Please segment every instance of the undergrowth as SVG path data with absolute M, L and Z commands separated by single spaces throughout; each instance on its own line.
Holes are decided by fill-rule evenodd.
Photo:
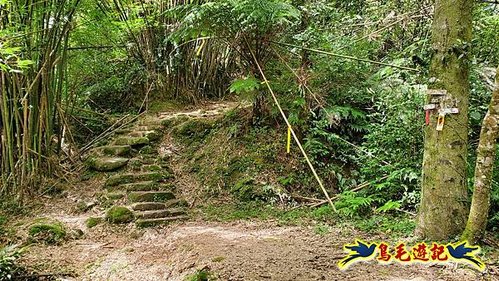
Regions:
M 383 183 L 372 182 L 369 187 L 354 193 L 347 187 L 347 182 L 343 181 L 343 192 L 338 194 L 334 204 L 339 213 L 334 213 L 328 204 L 318 208 L 295 208 L 300 202 L 296 201 L 296 195 L 315 197 L 322 197 L 316 183 L 304 162 L 297 148 L 293 146 L 290 154 L 286 154 L 286 130 L 273 120 L 264 121 L 256 127 L 252 124 L 250 111 L 242 109 L 228 112 L 220 120 L 187 119 L 171 121 L 166 124 L 175 140 L 184 147 L 184 154 L 188 157 L 180 158 L 183 162 L 184 172 L 193 175 L 201 185 L 194 193 L 203 198 L 215 198 L 214 202 L 208 201 L 201 209 L 201 215 L 204 219 L 222 221 L 245 220 L 272 220 L 284 225 L 316 224 L 316 233 L 328 233 L 328 227 L 344 221 L 365 232 L 391 232 L 395 235 L 409 235 L 414 230 L 414 222 L 409 218 L 400 215 L 401 202 L 380 197 L 374 191 L 386 188 Z M 339 171 L 333 180 L 324 179 L 325 187 L 335 186 L 344 171 Z M 323 174 L 332 166 L 319 166 L 319 171 Z M 391 224 L 395 216 L 403 223 Z M 328 188 L 328 192 L 332 195 L 339 191 Z M 223 204 L 218 203 L 216 198 L 223 199 Z M 275 122 L 268 125 L 264 122 Z M 394 173 L 393 177 L 400 176 Z
M 405 214 L 378 214 L 366 217 L 357 216 L 352 218 L 347 216 L 335 213 L 329 205 L 325 205 L 317 208 L 294 208 L 288 209 L 258 202 L 248 202 L 246 203 L 237 203 L 213 204 L 201 206 L 199 216 L 208 221 L 214 221 L 227 222 L 243 220 L 271 221 L 283 226 L 313 225 L 315 233 L 320 235 L 329 233 L 331 227 L 336 226 L 341 228 L 348 227 L 352 227 L 367 234 L 390 234 L 390 237 L 394 238 L 411 236 L 415 227 L 415 222 L 413 218 Z

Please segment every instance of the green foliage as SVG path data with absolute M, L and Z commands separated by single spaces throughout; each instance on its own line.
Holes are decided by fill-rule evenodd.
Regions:
M 399 237 L 405 237 L 412 236 L 416 225 L 415 219 L 407 216 L 393 215 L 389 215 L 385 214 L 383 215 L 375 215 L 368 218 L 360 219 L 354 222 L 355 227 L 362 231 L 364 231 L 375 234 L 381 233 L 385 234 L 389 234 L 393 239 L 397 239 Z
M 330 233 L 330 229 L 328 225 L 322 224 L 317 224 L 314 228 L 314 233 L 318 234 L 319 235 L 325 235 L 329 233 Z
M 47 159 L 57 158 L 61 150 L 61 140 L 63 131 L 61 123 L 66 119 L 65 109 L 61 108 L 61 101 L 66 94 L 65 84 L 66 80 L 69 35 L 73 21 L 73 16 L 79 1 L 68 0 L 58 1 L 30 1 L 4 1 L 0 8 L 0 28 L 1 32 L 0 53 L 0 78 L 1 82 L 0 109 L 0 134 L 2 138 L 0 169 L 1 186 L 0 191 L 3 195 L 12 196 L 36 192 L 45 174 L 53 174 L 57 166 Z
M 282 203 L 287 201 L 290 199 L 288 194 L 283 190 L 274 186 L 269 184 L 265 184 L 256 182 L 254 178 L 243 178 L 235 183 L 235 184 L 231 189 L 231 193 L 239 200 L 243 202 L 254 201 L 259 201 L 271 203 Z
M 424 113 L 422 109 L 424 102 L 424 89 L 419 85 L 412 85 L 402 79 L 403 72 L 395 72 L 390 68 L 383 68 L 371 78 L 378 85 L 373 96 L 375 110 L 368 116 L 372 120 L 367 133 L 364 137 L 365 141 L 362 146 L 365 153 L 361 154 L 358 161 L 362 164 L 360 171 L 365 178 L 378 178 L 382 175 L 387 175 L 386 179 L 375 185 L 377 197 L 381 199 L 379 203 L 384 203 L 390 200 L 401 200 L 403 208 L 415 209 L 419 198 L 420 171 L 423 152 L 423 137 Z
M 102 222 L 103 221 L 102 218 L 98 217 L 89 217 L 86 221 L 85 223 L 87 227 L 88 228 L 92 228 L 96 226 Z
M 128 63 L 120 63 L 112 66 L 113 67 L 106 66 L 101 69 L 98 77 L 89 77 L 84 92 L 80 94 L 81 98 L 86 97 L 87 101 L 86 103 L 90 108 L 99 112 L 120 113 L 124 112 L 137 111 L 144 97 L 142 94 L 143 89 L 142 87 L 146 80 L 143 69 L 139 65 Z M 111 71 L 106 74 L 105 71 Z
M 251 77 L 246 77 L 241 79 L 237 79 L 233 81 L 229 89 L 230 93 L 235 93 L 239 95 L 251 94 L 260 89 L 260 84 L 259 80 L 255 78 L 250 76 Z
M 475 53 L 476 60 L 487 65 L 494 67 L 499 63 L 499 51 L 497 47 L 497 30 L 499 30 L 499 15 L 497 12 L 497 8 L 485 3 L 483 3 L 480 8 L 474 9 L 474 20 L 472 45 L 474 46 L 473 50 Z
M 232 189 L 232 193 L 236 195 L 237 198 L 243 201 L 248 201 L 260 199 L 262 196 L 258 189 L 258 186 L 255 185 L 255 182 L 253 178 L 244 178 L 246 179 L 242 179 L 236 183 Z
M 235 36 L 241 32 L 259 36 L 263 36 L 278 29 L 283 26 L 292 24 L 292 19 L 299 19 L 299 12 L 291 5 L 285 1 L 267 0 L 225 0 L 209 2 L 195 7 L 185 18 L 184 23 L 188 28 L 188 34 L 208 32 L 223 36 Z
M 66 237 L 67 232 L 64 226 L 61 222 L 45 219 L 41 219 L 29 227 L 28 232 L 29 238 L 31 242 L 39 243 L 52 244 L 58 244 L 62 242 Z
M 7 232 L 5 228 L 5 225 L 7 221 L 7 218 L 5 216 L 1 216 L 0 214 L 0 237 L 1 237 Z
M 261 220 L 277 220 L 280 224 L 287 225 L 300 225 L 308 222 L 315 221 L 321 224 L 332 224 L 337 217 L 329 204 L 317 208 L 309 209 L 302 208 L 289 210 L 285 208 L 281 208 L 276 206 L 259 201 L 252 201 L 250 202 L 241 202 L 209 205 L 201 207 L 203 219 L 207 220 L 222 221 L 229 221 L 254 219 Z
M 312 154 L 317 165 L 328 165 L 328 161 L 323 160 L 328 159 L 339 161 L 346 163 L 354 161 L 352 157 L 352 147 L 345 143 L 344 139 L 354 141 L 358 136 L 367 131 L 367 120 L 365 112 L 354 107 L 346 106 L 332 106 L 324 110 L 319 116 L 319 120 L 313 120 L 311 128 L 308 131 L 304 146 Z
M 376 209 L 377 212 L 388 212 L 390 211 L 399 209 L 401 207 L 401 203 L 396 201 L 389 200 L 388 202 L 387 202 L 382 206 Z
M 346 191 L 341 194 L 339 200 L 334 204 L 339 213 L 343 215 L 348 217 L 352 217 L 364 214 L 366 214 L 370 209 L 371 204 L 375 202 L 375 200 L 372 195 L 367 196 L 363 196 L 353 192 Z
M 17 280 L 16 275 L 23 270 L 17 265 L 17 261 L 21 256 L 23 249 L 16 245 L 9 245 L 11 246 L 0 247 L 0 281 Z
M 192 275 L 190 275 L 185 278 L 186 281 L 207 281 L 216 280 L 214 274 L 209 271 L 205 269 L 200 269 L 202 270 L 198 270 Z

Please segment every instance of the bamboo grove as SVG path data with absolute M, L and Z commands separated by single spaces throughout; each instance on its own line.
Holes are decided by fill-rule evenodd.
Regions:
M 70 47 L 70 33 L 82 23 L 76 14 L 80 0 L 29 1 L 3 0 L 0 4 L 0 26 L 2 38 L 0 42 L 1 90 L 1 177 L 3 194 L 21 194 L 37 184 L 43 175 L 50 174 L 57 170 L 63 145 L 72 138 L 67 119 L 68 115 L 73 113 L 73 104 L 78 98 L 68 87 L 67 68 L 71 50 L 75 48 Z M 162 98 L 175 98 L 195 102 L 203 98 L 222 97 L 235 72 L 235 57 L 230 47 L 208 36 L 202 37 L 175 32 L 181 29 L 181 20 L 192 6 L 200 5 L 203 1 L 137 1 L 112 0 L 94 2 L 107 21 L 118 23 L 126 41 L 125 49 L 129 56 L 139 62 L 147 78 L 143 86 L 145 106 L 150 92 L 160 93 Z
M 67 60 L 67 51 L 73 16 L 79 0 L 58 0 L 38 1 L 34 0 L 16 1 L 0 1 L 0 29 L 2 34 L 0 49 L 1 53 L 0 62 L 1 69 L 0 80 L 1 96 L 0 109 L 1 113 L 0 118 L 1 141 L 0 145 L 2 194 L 19 194 L 30 192 L 43 175 L 51 174 L 58 165 L 57 157 L 52 157 L 59 153 L 64 139 L 64 111 L 62 104 L 65 84 L 64 79 Z
M 114 14 L 116 20 L 121 21 L 124 26 L 124 32 L 132 43 L 127 48 L 127 52 L 141 64 L 147 74 L 147 89 L 153 89 L 164 97 L 181 98 L 196 103 L 199 99 L 213 97 L 222 97 L 226 90 L 226 86 L 231 80 L 230 73 L 234 73 L 235 65 L 234 56 L 231 48 L 208 36 L 196 36 L 200 34 L 183 34 L 177 31 L 182 29 L 181 19 L 192 7 L 201 5 L 204 1 L 197 0 L 155 1 L 133 1 L 113 0 L 112 3 L 104 1 L 99 3 L 99 8 L 106 14 Z

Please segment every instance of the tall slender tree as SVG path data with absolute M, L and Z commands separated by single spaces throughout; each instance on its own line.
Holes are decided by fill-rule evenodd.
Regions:
M 469 82 L 468 78 L 469 50 L 472 31 L 472 10 L 474 1 L 466 0 L 436 0 L 435 5 L 435 10 L 432 28 L 432 45 L 434 53 L 430 69 L 430 89 L 427 102 L 435 104 L 437 108 L 433 112 L 430 124 L 425 128 L 425 139 L 421 204 L 418 216 L 418 225 L 416 232 L 419 236 L 430 239 L 441 240 L 457 235 L 464 229 L 467 215 L 467 154 L 468 132 Z M 457 114 L 443 111 L 453 108 L 460 110 Z
M 462 240 L 467 240 L 471 243 L 475 243 L 482 238 L 486 227 L 490 204 L 491 189 L 492 179 L 496 154 L 496 140 L 499 136 L 499 66 L 496 71 L 496 81 L 495 88 L 492 94 L 491 101 L 486 115 L 482 123 L 479 144 L 477 150 L 477 160 L 475 168 L 475 173 L 474 190 L 470 212 L 465 230 L 462 236 Z

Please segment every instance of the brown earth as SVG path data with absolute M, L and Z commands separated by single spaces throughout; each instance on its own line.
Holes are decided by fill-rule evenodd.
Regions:
M 83 231 L 83 236 L 76 239 L 70 239 L 58 246 L 32 245 L 24 255 L 23 262 L 39 272 L 59 275 L 62 280 L 184 280 L 198 270 L 204 269 L 212 273 L 219 280 L 387 280 L 395 281 L 408 280 L 420 281 L 427 280 L 499 280 L 499 271 L 497 266 L 489 266 L 486 273 L 479 273 L 469 267 L 455 264 L 441 265 L 382 265 L 371 262 L 364 262 L 351 266 L 347 271 L 340 271 L 337 266 L 338 261 L 345 256 L 342 248 L 345 243 L 352 243 L 355 236 L 370 241 L 389 239 L 383 235 L 370 236 L 345 225 L 330 228 L 327 234 L 318 234 L 312 225 L 292 226 L 283 226 L 274 221 L 207 222 L 199 219 L 177 223 L 163 227 L 139 229 L 132 225 L 118 226 L 102 224 L 90 229 L 85 226 L 85 220 L 90 216 L 98 215 L 99 210 L 92 210 L 84 214 L 75 214 L 74 207 L 77 198 L 89 200 L 92 195 L 92 184 L 68 193 L 65 198 L 45 200 L 43 208 L 39 211 L 40 217 L 54 218 L 64 223 L 68 229 L 79 229 Z M 407 244 L 411 244 L 413 238 L 407 238 Z

